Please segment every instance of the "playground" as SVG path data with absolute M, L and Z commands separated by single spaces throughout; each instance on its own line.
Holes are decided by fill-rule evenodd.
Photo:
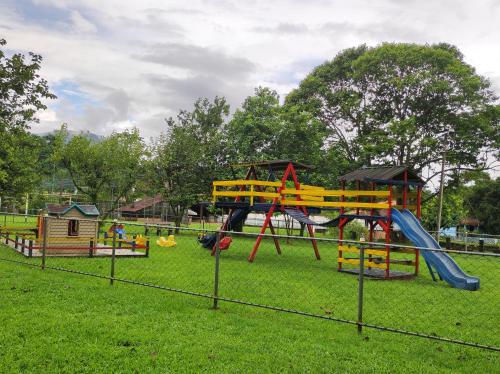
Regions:
M 479 368 L 485 372 L 494 372 L 495 363 L 485 351 L 500 347 L 499 335 L 495 333 L 500 316 L 498 306 L 498 256 L 474 252 L 445 251 L 419 223 L 422 184 L 417 175 L 407 168 L 382 168 L 356 171 L 341 177 L 341 190 L 330 190 L 320 186 L 300 184 L 296 170 L 308 167 L 292 161 L 278 160 L 243 165 L 248 168 L 245 179 L 214 181 L 211 205 L 225 214 L 218 230 L 213 226 L 183 228 L 151 227 L 114 221 L 98 223 L 96 208 L 91 206 L 50 206 L 39 216 L 11 222 L 5 216 L 0 227 L 0 266 L 13 275 L 6 280 L 6 314 L 10 308 L 27 308 L 45 315 L 68 314 L 67 321 L 49 321 L 64 336 L 73 335 L 71 321 L 81 320 L 81 306 L 85 311 L 85 328 L 93 330 L 96 323 L 108 326 L 107 334 L 101 329 L 91 339 L 96 345 L 89 344 L 88 334 L 78 330 L 76 339 L 82 342 L 78 347 L 52 341 L 53 333 L 46 337 L 46 344 L 64 346 L 59 355 L 51 349 L 53 370 L 64 370 L 78 357 L 88 355 L 95 371 L 102 371 L 110 357 L 119 357 L 129 370 L 154 368 L 167 361 L 178 370 L 185 370 L 172 364 L 171 355 L 190 356 L 201 367 L 238 371 L 251 367 L 252 357 L 266 360 L 268 368 L 290 366 L 295 371 L 321 371 L 326 367 L 346 371 L 357 371 L 359 357 L 369 360 L 374 371 L 404 372 L 421 368 L 421 357 L 432 355 L 434 366 L 427 372 L 466 372 Z M 47 351 L 39 348 L 33 357 L 14 359 L 15 353 L 25 341 L 33 342 L 40 331 L 35 328 L 23 333 L 23 338 L 8 336 L 9 347 L 0 369 L 11 372 L 25 367 L 37 372 Z M 306 235 L 282 235 L 273 224 L 273 218 L 280 214 L 299 222 Z M 366 239 L 348 237 L 349 226 L 354 219 L 365 223 L 367 232 Z M 261 228 L 245 228 L 244 223 L 249 211 L 261 212 L 265 217 Z M 9 323 L 11 333 L 21 324 L 45 325 L 48 319 L 27 321 L 19 312 Z M 157 343 L 157 318 L 170 320 L 177 327 L 167 331 L 161 326 L 161 346 Z M 112 322 L 101 319 L 108 302 L 115 303 Z M 237 338 L 242 330 L 255 341 L 250 348 Z M 332 218 L 318 223 L 311 218 L 312 213 L 329 213 Z M 317 227 L 337 228 L 339 237 L 334 238 L 327 232 L 317 233 Z M 398 356 L 399 367 L 387 367 L 387 361 L 393 354 Z M 393 239 L 396 228 L 404 235 L 403 241 Z M 45 270 L 41 278 L 36 276 L 37 267 Z M 270 338 L 280 346 L 268 348 Z M 201 333 L 208 326 L 217 333 Z M 76 306 L 71 303 L 72 298 L 80 298 Z M 307 359 L 298 354 L 307 349 Z M 214 345 L 217 336 L 225 337 Z
M 395 372 L 419 371 L 424 357 L 432 357 L 433 364 L 426 372 L 495 372 L 496 358 L 486 351 L 418 338 L 366 329 L 359 336 L 354 326 L 220 301 L 219 311 L 210 310 L 212 299 L 191 297 L 118 282 L 111 289 L 107 280 L 48 269 L 43 273 L 36 269 L 0 261 L 5 291 L 2 295 L 2 316 L 7 334 L 2 340 L 9 342 L 3 352 L 2 371 L 15 371 L 21 367 L 35 371 L 45 365 L 54 370 L 68 370 L 73 365 L 84 363 L 94 370 L 143 370 L 167 365 L 174 370 L 196 370 L 195 366 L 238 371 L 266 362 L 269 369 L 290 365 L 295 371 L 322 371 L 325 367 L 355 372 L 361 360 L 369 361 L 373 372 L 388 370 L 387 363 L 396 360 L 400 365 L 389 368 Z M 338 248 L 336 244 L 318 239 L 322 260 L 315 260 L 309 240 L 297 238 L 288 244 L 282 240 L 282 257 L 277 259 L 273 239 L 262 239 L 258 262 L 247 262 L 248 250 L 256 240 L 254 236 L 235 236 L 230 248 L 220 256 L 220 297 L 306 312 L 326 317 L 357 319 L 357 277 L 336 270 Z M 498 263 L 495 258 L 452 255 L 456 262 L 465 270 L 482 278 L 481 289 L 473 292 L 453 288 L 443 282 L 435 283 L 428 272 L 412 280 L 365 280 L 365 322 L 384 326 L 499 345 L 496 322 L 499 318 L 497 305 Z M 181 231 L 176 237 L 177 247 L 159 247 L 152 234 L 150 259 L 137 261 L 131 258 L 120 258 L 115 262 L 117 278 L 209 295 L 213 291 L 214 259 L 196 243 L 197 232 Z M 47 266 L 103 276 L 108 275 L 110 258 L 48 257 Z M 40 258 L 24 258 L 2 245 L 0 257 L 39 265 Z M 37 348 L 29 355 L 14 359 L 25 344 L 36 344 Z M 172 361 L 174 356 L 190 357 L 190 360 Z M 121 367 L 109 366 L 118 359 Z M 29 314 L 13 311 L 30 309 Z M 44 334 L 48 327 L 54 334 Z

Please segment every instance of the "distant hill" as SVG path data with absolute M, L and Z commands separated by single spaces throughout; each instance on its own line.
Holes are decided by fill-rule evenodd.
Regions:
M 90 132 L 83 132 L 71 130 L 67 130 L 68 134 L 68 141 L 72 139 L 75 136 L 82 134 L 86 137 L 96 142 L 100 142 L 102 140 L 103 136 Z M 50 135 L 54 135 L 58 130 L 54 130 L 50 132 L 39 133 L 33 134 L 42 137 Z

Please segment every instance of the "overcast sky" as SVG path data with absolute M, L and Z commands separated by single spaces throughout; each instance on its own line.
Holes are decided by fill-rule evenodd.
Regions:
M 72 130 L 87 130 L 100 134 L 137 126 L 145 138 L 158 134 L 164 127 L 164 118 L 174 115 L 181 108 L 189 109 L 198 97 L 226 96 L 233 112 L 257 85 L 269 86 L 284 96 L 315 66 L 335 56 L 340 50 L 364 43 L 375 45 L 382 42 L 452 43 L 464 53 L 466 61 L 476 67 L 478 72 L 492 80 L 496 92 L 500 94 L 500 0 L 381 0 L 333 1 L 319 0 L 297 1 L 238 1 L 222 0 L 204 1 L 48 0 L 0 0 L 0 36 L 7 40 L 8 53 L 33 51 L 43 56 L 43 74 L 58 99 L 49 103 L 49 109 L 40 115 L 41 123 L 33 128 L 34 133 L 57 128 L 65 121 Z

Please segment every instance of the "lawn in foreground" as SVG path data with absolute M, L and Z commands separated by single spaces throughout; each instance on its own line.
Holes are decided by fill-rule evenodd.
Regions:
M 48 270 L 44 271 L 0 261 L 1 286 L 0 291 L 0 371 L 106 371 L 216 371 L 325 371 L 378 372 L 382 371 L 441 372 L 472 371 L 495 372 L 499 354 L 366 329 L 361 337 L 356 334 L 354 326 L 290 315 L 222 302 L 219 311 L 210 310 L 211 300 L 118 283 L 111 287 L 108 281 Z M 290 245 L 283 244 L 283 256 L 276 256 L 271 241 L 264 241 L 255 264 L 250 264 L 245 260 L 254 239 L 236 238 L 233 245 L 221 258 L 221 296 L 355 319 L 357 277 L 333 272 L 336 260 L 336 247 L 320 243 L 323 260 L 315 261 L 309 243 L 294 242 Z M 476 316 L 474 308 L 488 301 L 495 279 L 490 275 L 480 293 L 465 293 L 430 281 L 426 274 L 413 281 L 367 282 L 367 322 L 400 323 L 414 322 L 416 330 L 437 329 L 438 333 L 457 333 L 455 321 L 446 326 L 433 326 L 437 322 L 449 321 L 450 317 L 460 318 L 465 337 L 484 339 L 497 336 L 495 310 Z M 177 235 L 178 246 L 170 249 L 152 247 L 150 259 L 118 259 L 116 270 L 119 277 L 206 293 L 212 292 L 214 259 L 197 245 L 194 235 Z M 48 265 L 108 275 L 110 259 L 63 259 L 47 258 Z M 495 274 L 495 265 L 487 261 L 467 259 L 462 265 L 473 270 L 483 269 L 484 274 Z M 0 257 L 20 259 L 12 250 L 2 247 Z M 466 317 L 460 306 L 469 308 L 474 318 Z M 431 305 L 425 298 L 435 300 Z
M 462 372 L 495 372 L 498 368 L 498 354 L 470 348 L 368 330 L 359 337 L 351 326 L 225 303 L 216 311 L 210 309 L 210 300 L 118 283 L 111 287 L 107 281 L 48 270 L 43 272 L 39 269 L 0 261 L 2 280 L 0 287 L 0 372 L 197 372 L 201 371 L 226 372 L 305 372 L 423 372 L 427 373 Z

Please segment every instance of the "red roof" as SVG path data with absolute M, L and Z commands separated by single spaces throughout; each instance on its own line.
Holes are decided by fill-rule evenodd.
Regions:
M 154 197 L 146 197 L 140 200 L 128 205 L 121 207 L 117 210 L 121 212 L 128 212 L 135 213 L 142 210 L 153 206 L 157 204 L 162 203 L 163 199 L 161 195 L 157 195 Z

